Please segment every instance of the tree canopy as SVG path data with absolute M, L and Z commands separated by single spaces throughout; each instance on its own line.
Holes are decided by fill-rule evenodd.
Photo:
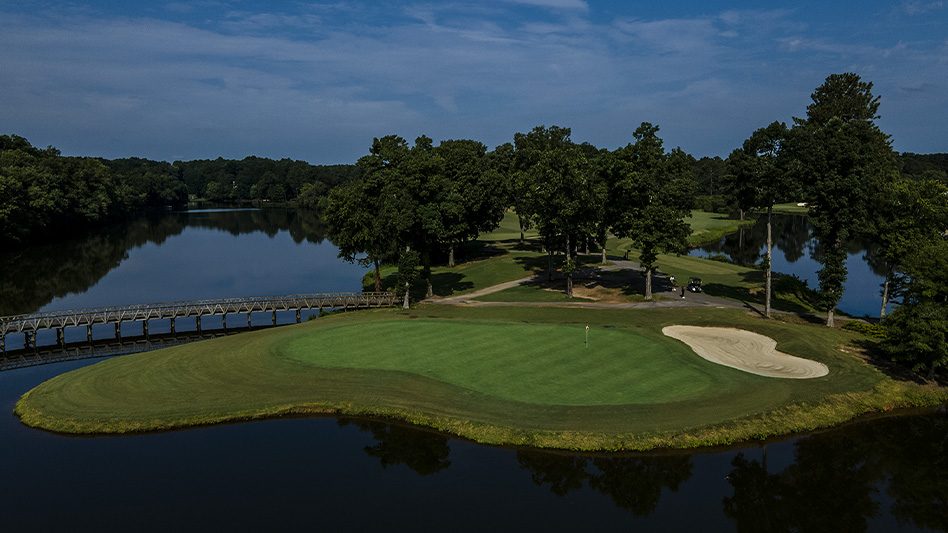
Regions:
M 847 278 L 845 241 L 857 232 L 868 220 L 870 202 L 897 174 L 896 160 L 888 138 L 874 123 L 880 100 L 871 94 L 872 83 L 862 82 L 856 74 L 831 75 L 812 95 L 813 103 L 807 109 L 807 119 L 795 119 L 796 124 L 788 136 L 786 150 L 808 206 L 810 219 L 820 246 L 822 267 L 819 273 L 819 299 L 827 314 L 827 325 L 832 326 L 834 311 L 843 294 L 843 285 Z

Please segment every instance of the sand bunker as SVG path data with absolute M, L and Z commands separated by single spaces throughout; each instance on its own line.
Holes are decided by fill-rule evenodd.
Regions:
M 662 333 L 685 343 L 701 357 L 712 362 L 762 376 L 770 377 L 800 379 L 814 378 L 827 375 L 829 371 L 826 365 L 810 360 L 796 357 L 776 350 L 776 341 L 766 336 L 744 330 L 732 328 L 685 326 L 677 325 L 663 328 Z

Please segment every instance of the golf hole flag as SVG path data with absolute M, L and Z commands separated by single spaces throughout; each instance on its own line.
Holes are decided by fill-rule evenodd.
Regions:
M 585 340 L 585 344 L 588 348 L 588 334 L 589 328 L 588 323 L 585 328 L 586 334 Z

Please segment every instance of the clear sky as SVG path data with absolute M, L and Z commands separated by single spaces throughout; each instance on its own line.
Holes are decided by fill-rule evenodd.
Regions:
M 38 146 L 54 145 L 66 155 L 149 158 L 158 160 L 261 157 L 302 159 L 316 164 L 351 163 L 367 152 L 373 138 L 395 133 L 411 141 L 422 133 L 436 140 L 470 138 L 494 147 L 538 125 L 571 127 L 573 140 L 611 149 L 630 143 L 634 129 L 644 120 L 657 125 L 668 149 L 678 146 L 696 156 L 726 156 L 757 128 L 805 114 L 811 92 L 831 73 L 853 72 L 874 83 L 873 92 L 882 97 L 878 125 L 892 137 L 896 151 L 948 152 L 948 0 L 748 2 L 543 0 L 411 1 L 338 1 L 316 2 L 245 0 L 161 1 L 84 1 L 0 0 L 0 133 L 22 135 Z

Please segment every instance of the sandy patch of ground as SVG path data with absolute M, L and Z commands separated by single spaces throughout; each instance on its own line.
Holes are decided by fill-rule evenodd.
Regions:
M 662 333 L 685 343 L 700 356 L 708 361 L 755 374 L 768 377 L 800 379 L 814 378 L 827 375 L 829 371 L 826 365 L 810 360 L 796 357 L 776 350 L 776 341 L 766 336 L 744 330 L 732 328 L 685 326 L 677 325 L 663 328 Z
M 595 280 L 579 278 L 574 279 L 573 290 L 574 298 L 580 298 L 602 303 L 627 303 L 631 299 L 623 291 L 627 290 L 628 278 L 604 276 Z M 552 282 L 544 281 L 537 284 L 544 290 L 565 293 L 566 281 L 557 279 Z

